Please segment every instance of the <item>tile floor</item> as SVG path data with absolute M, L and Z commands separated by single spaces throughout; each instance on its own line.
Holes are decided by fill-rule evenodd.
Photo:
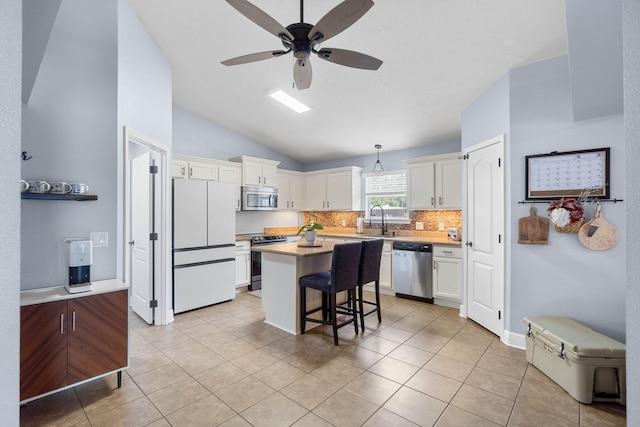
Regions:
M 525 360 L 524 352 L 504 345 L 493 335 L 471 321 L 460 318 L 456 310 L 383 295 L 383 322 L 379 325 L 374 315 L 366 317 L 366 332 L 356 337 L 349 326 L 340 329 L 340 347 L 333 346 L 330 328 L 320 327 L 304 335 L 292 336 L 264 323 L 259 298 L 243 292 L 233 301 L 178 315 L 174 323 L 163 327 L 146 325 L 135 316 L 131 316 L 130 367 L 123 375 L 123 387 L 117 390 L 115 374 L 26 404 L 21 407 L 21 426 L 290 426 L 625 426 L 625 407 L 617 404 L 581 405 Z

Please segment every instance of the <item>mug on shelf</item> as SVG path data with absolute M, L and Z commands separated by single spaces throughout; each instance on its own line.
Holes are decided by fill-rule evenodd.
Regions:
M 51 182 L 51 186 L 50 193 L 57 194 L 64 194 L 69 193 L 72 189 L 71 185 L 65 182 Z
M 70 184 L 70 193 L 73 194 L 78 195 L 86 193 L 89 189 L 89 188 L 86 184 L 80 183 L 74 183 Z
M 51 187 L 49 183 L 45 181 L 28 181 L 29 187 L 28 191 L 31 193 L 45 193 L 49 191 Z
M 26 192 L 29 188 L 30 186 L 28 182 L 24 180 L 22 180 L 20 181 L 20 185 L 21 193 L 22 193 Z

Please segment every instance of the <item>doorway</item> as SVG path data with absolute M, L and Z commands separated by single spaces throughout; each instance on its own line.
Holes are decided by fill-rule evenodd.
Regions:
M 170 180 L 168 165 L 169 151 L 167 147 L 140 133 L 126 127 L 124 129 L 125 177 L 124 181 L 125 191 L 125 232 L 124 271 L 125 281 L 130 287 L 130 303 L 133 311 L 149 324 L 163 325 L 169 323 L 174 319 L 171 312 L 170 255 Z
M 505 166 L 504 157 L 504 136 L 502 135 L 469 148 L 464 153 L 466 182 L 465 215 L 465 258 L 464 267 L 466 279 L 465 283 L 466 307 L 467 316 L 490 331 L 502 338 L 504 329 L 505 259 L 505 196 L 504 173 Z

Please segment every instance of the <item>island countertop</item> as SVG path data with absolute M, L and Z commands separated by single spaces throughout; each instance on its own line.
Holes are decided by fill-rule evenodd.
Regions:
M 264 253 L 270 253 L 300 257 L 306 257 L 329 253 L 333 252 L 334 246 L 341 242 L 329 241 L 322 239 L 317 239 L 316 244 L 322 246 L 307 247 L 303 245 L 304 241 L 279 244 L 252 247 L 252 251 L 256 251 Z

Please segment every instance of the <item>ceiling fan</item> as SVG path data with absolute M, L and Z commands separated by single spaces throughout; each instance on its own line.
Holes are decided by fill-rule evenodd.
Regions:
M 229 66 L 243 64 L 281 56 L 292 51 L 296 60 L 294 66 L 294 78 L 295 86 L 299 89 L 309 88 L 312 80 L 312 70 L 309 58 L 312 52 L 320 58 L 341 65 L 356 68 L 371 70 L 377 70 L 381 65 L 383 61 L 368 55 L 350 50 L 331 48 L 322 48 L 318 50 L 319 44 L 342 32 L 363 16 L 375 3 L 371 0 L 346 0 L 339 4 L 322 17 L 315 26 L 304 22 L 304 1 L 300 0 L 300 22 L 284 27 L 273 18 L 247 0 L 225 0 L 233 7 L 246 17 L 261 27 L 279 38 L 286 50 L 277 50 L 254 53 L 237 57 L 222 61 L 223 65 Z

